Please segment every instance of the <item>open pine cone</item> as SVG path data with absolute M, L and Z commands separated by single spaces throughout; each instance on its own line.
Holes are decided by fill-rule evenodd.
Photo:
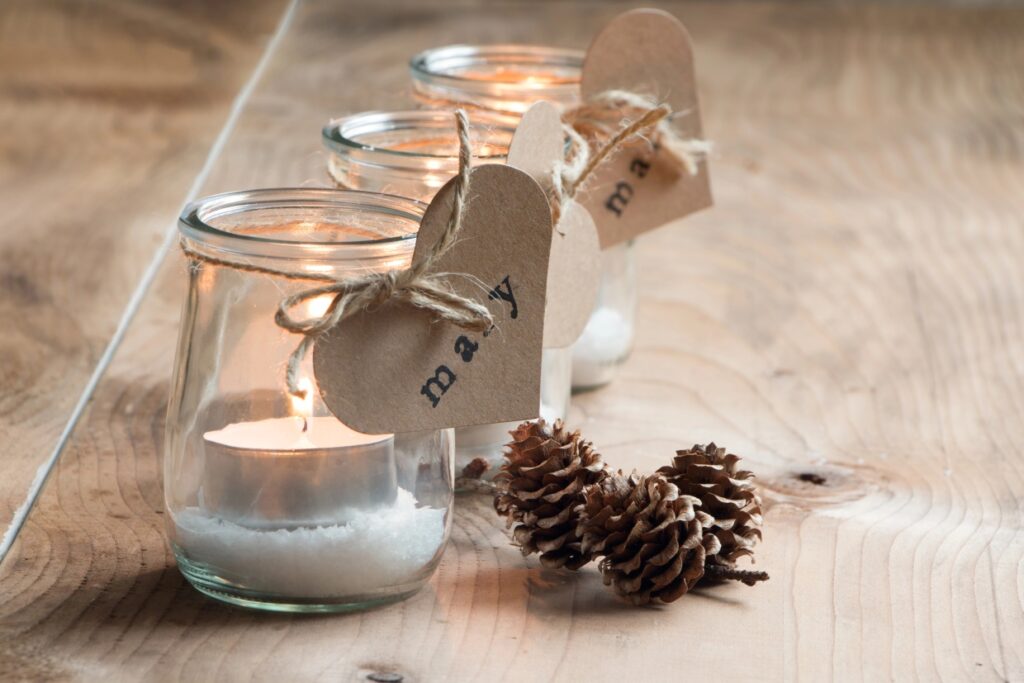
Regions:
M 507 518 L 508 525 L 515 525 L 512 535 L 524 554 L 540 553 L 540 561 L 545 567 L 577 569 L 590 561 L 591 555 L 582 551 L 577 529 L 576 509 L 582 502 L 582 493 L 585 486 L 599 482 L 607 476 L 606 467 L 590 442 L 582 439 L 579 431 L 568 432 L 561 421 L 556 421 L 550 432 L 542 419 L 535 422 L 524 422 L 511 432 L 512 442 L 507 445 L 506 460 L 494 480 L 497 490 L 494 503 L 496 511 Z
M 677 487 L 682 495 L 691 496 L 700 501 L 701 510 L 713 519 L 706 531 L 714 536 L 720 545 L 717 550 L 709 545 L 708 566 L 733 567 L 738 558 L 753 555 L 753 547 L 761 538 L 762 513 L 761 501 L 751 480 L 754 476 L 751 472 L 737 469 L 740 458 L 711 443 L 706 446 L 695 445 L 691 449 L 678 451 L 671 465 L 660 468 L 658 472 Z
M 606 585 L 611 585 L 617 593 L 638 606 L 655 600 L 670 603 L 688 592 L 703 577 L 708 544 L 717 545 L 717 540 L 703 533 L 704 526 L 712 522 L 710 517 L 698 509 L 699 500 L 683 494 L 661 474 L 654 474 L 640 478 L 618 474 L 586 489 L 580 516 L 581 549 L 584 553 L 602 557 L 599 567 Z

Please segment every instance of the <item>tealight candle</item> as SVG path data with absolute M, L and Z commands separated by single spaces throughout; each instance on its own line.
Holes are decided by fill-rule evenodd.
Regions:
M 285 417 L 230 424 L 222 429 L 205 433 L 205 465 L 200 507 L 219 518 L 252 528 L 292 528 L 345 522 L 357 511 L 393 504 L 398 492 L 393 435 L 367 435 L 355 432 L 333 417 Z
M 522 115 L 535 102 L 545 100 L 565 109 L 578 104 L 584 54 L 576 50 L 530 45 L 453 45 L 426 50 L 410 60 L 413 94 L 424 105 L 434 108 L 470 107 L 496 117 L 514 128 Z M 572 389 L 586 389 L 604 385 L 613 379 L 619 366 L 630 354 L 633 341 L 636 292 L 632 242 L 611 247 L 602 253 L 602 281 L 595 307 L 587 326 L 572 349 Z
M 183 247 L 192 261 L 167 418 L 164 477 L 167 530 L 179 567 L 192 586 L 217 599 L 249 607 L 285 611 L 344 611 L 398 599 L 417 591 L 434 572 L 449 534 L 453 487 L 453 430 L 372 434 L 358 433 L 329 413 L 319 396 L 310 359 L 297 368 L 300 390 L 289 394 L 283 370 L 299 339 L 274 323 L 281 298 L 311 287 L 304 274 L 342 279 L 408 266 L 425 206 L 417 201 L 369 193 L 313 189 L 284 189 L 229 193 L 208 198 L 186 208 L 180 223 Z M 308 316 L 324 312 L 331 301 L 329 296 L 308 300 Z

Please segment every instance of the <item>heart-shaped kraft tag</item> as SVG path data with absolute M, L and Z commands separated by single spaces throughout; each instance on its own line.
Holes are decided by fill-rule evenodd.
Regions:
M 453 292 L 487 305 L 495 325 L 485 333 L 468 332 L 448 322 L 439 322 L 433 313 L 393 299 L 374 309 L 354 314 L 317 339 L 313 353 L 313 367 L 320 393 L 327 407 L 345 424 L 364 433 L 404 432 L 520 420 L 537 417 L 538 410 L 546 283 L 551 237 L 551 215 L 547 198 L 537 183 L 525 173 L 507 166 L 487 165 L 471 170 L 469 195 L 456 243 L 439 258 L 432 271 L 447 274 Z M 412 263 L 422 263 L 441 236 L 452 213 L 456 177 L 441 189 L 425 212 L 418 234 Z
M 548 271 L 544 331 L 544 348 L 562 348 L 573 344 L 582 332 L 594 308 L 599 287 L 601 266 L 600 243 L 596 227 L 588 211 L 572 199 L 561 208 L 558 224 L 553 229 Z M 558 171 L 565 154 L 565 136 L 559 111 L 553 104 L 543 101 L 535 104 L 525 112 L 511 140 L 507 160 L 508 165 L 527 172 L 548 192 L 552 191 L 552 174 Z
M 702 129 L 691 40 L 685 28 L 675 17 L 661 10 L 639 9 L 626 12 L 612 20 L 594 39 L 586 54 L 581 79 L 581 96 L 585 103 L 611 91 L 626 91 L 669 106 L 671 125 L 681 140 L 702 140 Z M 668 159 L 663 147 L 656 148 L 641 139 L 624 146 L 596 170 L 580 191 L 580 200 L 595 219 L 604 249 L 711 205 L 712 201 L 707 165 L 703 159 L 697 159 L 695 175 L 676 161 Z

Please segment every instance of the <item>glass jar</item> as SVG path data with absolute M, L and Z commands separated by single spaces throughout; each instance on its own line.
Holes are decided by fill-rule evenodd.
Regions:
M 164 472 L 167 531 L 181 572 L 199 591 L 228 603 L 279 611 L 347 611 L 402 598 L 417 591 L 435 570 L 449 534 L 454 475 L 452 430 L 373 435 L 355 432 L 330 415 L 314 386 L 311 359 L 306 357 L 300 374 L 306 397 L 291 396 L 285 388 L 284 365 L 300 339 L 275 325 L 274 316 L 281 298 L 323 283 L 245 270 L 218 262 L 343 278 L 408 266 L 424 205 L 413 200 L 377 194 L 320 189 L 285 189 L 229 193 L 206 198 L 185 208 L 179 226 L 183 244 L 192 254 L 167 419 Z M 324 313 L 330 300 L 328 295 L 308 301 L 297 313 L 311 317 Z
M 388 193 L 429 202 L 441 187 L 458 173 L 458 143 L 452 113 L 448 111 L 412 110 L 414 111 L 364 112 L 331 121 L 322 131 L 323 142 L 328 151 L 328 170 L 335 183 L 344 188 Z M 497 117 L 474 113 L 470 118 L 470 137 L 474 165 L 493 163 L 504 164 L 514 129 Z
M 323 141 L 329 152 L 328 165 L 331 174 L 338 186 L 391 193 L 429 202 L 441 187 L 458 173 L 458 140 L 453 116 L 450 111 L 432 110 L 360 113 L 333 121 L 323 129 Z M 509 440 L 509 432 L 517 423 L 456 428 L 455 470 L 458 475 L 472 472 L 477 478 L 481 457 L 487 466 L 482 477 L 487 478 L 495 473 L 502 460 L 503 447 Z M 572 355 L 570 347 L 562 348 L 545 348 L 542 355 L 540 416 L 549 421 L 566 417 L 571 394 Z M 470 134 L 474 164 L 505 163 L 513 129 L 497 117 L 481 112 L 470 117 Z
M 545 99 L 565 109 L 579 103 L 580 82 L 584 53 L 577 50 L 525 45 L 499 45 L 483 46 L 453 45 L 423 51 L 410 60 L 413 95 L 427 107 L 467 107 L 487 112 L 514 127 L 523 113 L 535 102 Z M 601 386 L 613 380 L 619 366 L 628 358 L 633 345 L 636 301 L 636 279 L 632 241 L 603 250 L 602 278 L 594 312 L 572 351 L 572 387 L 579 390 Z
M 486 46 L 453 45 L 424 51 L 412 58 L 410 65 L 413 81 L 413 93 L 417 100 L 431 108 L 461 106 L 477 108 L 497 114 L 513 126 L 533 103 L 544 100 L 566 107 L 575 105 L 579 99 L 579 86 L 584 54 L 577 50 L 527 45 L 492 45 Z

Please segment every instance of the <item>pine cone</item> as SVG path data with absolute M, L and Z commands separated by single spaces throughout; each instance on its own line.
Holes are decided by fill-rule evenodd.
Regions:
M 577 569 L 590 561 L 591 556 L 581 551 L 580 539 L 577 535 L 577 521 L 575 510 L 582 502 L 582 492 L 585 486 L 599 482 L 607 476 L 606 467 L 590 442 L 582 439 L 579 431 L 568 432 L 561 421 L 557 421 L 550 432 L 542 419 L 535 422 L 525 422 L 512 431 L 505 462 L 494 479 L 497 490 L 494 503 L 496 512 L 508 518 L 508 526 L 515 524 L 512 535 L 524 554 L 540 553 L 540 561 L 545 567 Z
M 602 557 L 599 567 L 606 585 L 611 585 L 617 593 L 638 606 L 653 601 L 672 602 L 690 590 L 703 575 L 708 544 L 717 545 L 717 540 L 703 533 L 704 525 L 712 522 L 710 517 L 698 509 L 699 501 L 694 497 L 680 494 L 676 486 L 659 473 L 639 478 L 634 475 L 626 477 L 620 473 L 586 489 L 580 516 L 581 549 L 583 553 Z
M 678 451 L 672 465 L 661 468 L 657 471 L 678 487 L 682 495 L 691 496 L 700 501 L 701 510 L 714 519 L 705 530 L 717 539 L 718 548 L 707 544 L 709 566 L 732 568 L 738 558 L 753 555 L 753 547 L 761 538 L 762 513 L 760 499 L 752 482 L 753 473 L 736 468 L 741 459 L 712 443 L 705 447 L 696 444 L 692 449 Z M 711 571 L 711 575 L 720 575 L 719 571 Z

